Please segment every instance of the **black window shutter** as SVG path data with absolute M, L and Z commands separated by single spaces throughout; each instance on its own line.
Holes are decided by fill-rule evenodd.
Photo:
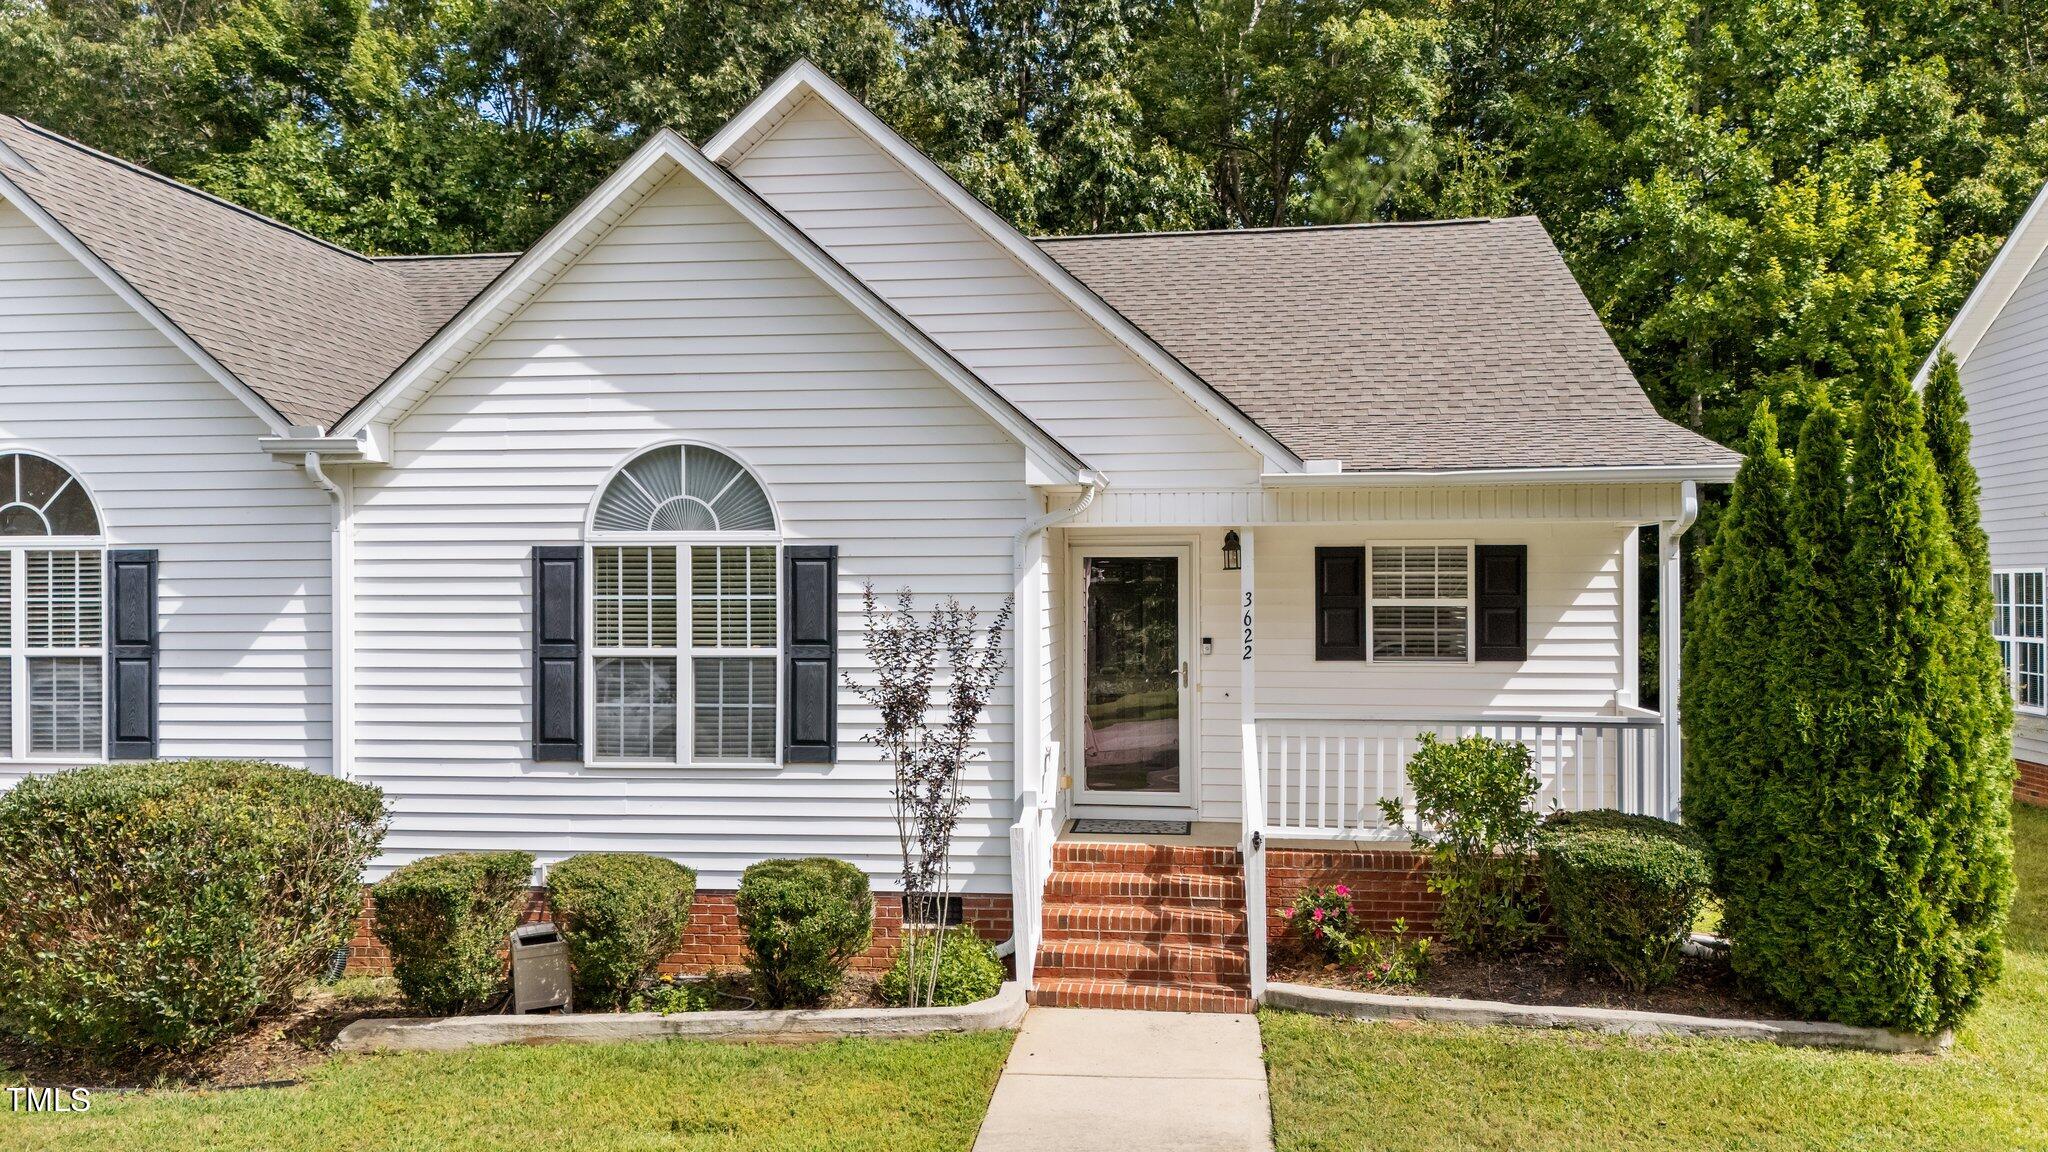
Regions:
M 837 545 L 791 545 L 784 547 L 786 624 L 785 653 L 787 702 L 783 754 L 784 762 L 832 763 L 836 750 Z
M 154 550 L 110 550 L 107 555 L 106 582 L 108 591 L 107 648 L 106 658 L 109 701 L 107 720 L 107 747 L 110 760 L 154 759 L 158 745 L 159 628 L 158 623 L 158 553 Z
M 583 712 L 581 686 L 582 645 L 581 641 L 583 549 L 579 546 L 536 546 L 533 550 L 533 632 L 534 676 L 533 757 L 536 761 L 581 761 L 583 757 Z
M 1476 659 L 1483 661 L 1521 661 L 1527 659 L 1527 545 L 1476 545 L 1475 552 Z
M 1316 549 L 1314 578 L 1316 639 L 1315 656 L 1317 660 L 1366 660 L 1365 577 L 1365 549 L 1361 547 L 1324 547 Z

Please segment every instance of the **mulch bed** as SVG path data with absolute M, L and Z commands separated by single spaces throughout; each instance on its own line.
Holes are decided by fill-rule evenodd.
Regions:
M 0 1038 L 0 1079 L 107 1090 L 186 1087 L 223 1088 L 291 1083 L 331 1057 L 328 1047 L 344 1026 L 364 1018 L 415 1015 L 397 997 L 395 986 L 343 997 L 324 985 L 313 988 L 289 1010 L 260 1018 L 253 1030 L 192 1058 L 129 1062 L 113 1069 L 53 1059 L 27 1046 Z
M 1531 1005 L 1612 1008 L 1743 1019 L 1785 1019 L 1791 1015 L 1787 1009 L 1742 991 L 1724 958 L 1684 957 L 1674 982 L 1648 993 L 1632 993 L 1610 977 L 1598 973 L 1574 971 L 1557 948 L 1546 948 L 1499 960 L 1490 960 L 1438 947 L 1417 984 L 1396 986 L 1371 984 L 1344 969 L 1296 960 L 1275 962 L 1271 980 L 1376 993 L 1453 997 Z

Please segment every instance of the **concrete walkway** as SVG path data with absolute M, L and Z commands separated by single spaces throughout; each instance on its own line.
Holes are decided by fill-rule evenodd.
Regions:
M 1250 1015 L 1168 1013 L 1036 1007 L 1030 1010 L 1012 1050 L 975 1145 L 976 1152 L 1053 1149 L 1063 1152 L 1142 1152 L 1151 1148 L 1183 1152 L 1266 1152 L 1272 1148 L 1270 1107 L 1256 1019 Z

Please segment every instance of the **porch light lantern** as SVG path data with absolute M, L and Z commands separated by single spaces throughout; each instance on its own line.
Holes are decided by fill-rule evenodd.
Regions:
M 1240 539 L 1236 530 L 1226 531 L 1223 541 L 1223 567 L 1225 571 L 1236 571 L 1241 569 L 1242 552 Z

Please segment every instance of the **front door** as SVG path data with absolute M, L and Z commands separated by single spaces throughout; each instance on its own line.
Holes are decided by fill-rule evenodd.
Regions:
M 1080 639 L 1075 649 L 1080 660 L 1076 789 L 1076 804 L 1099 810 L 1133 807 L 1154 811 L 1165 806 L 1193 814 L 1195 773 L 1192 754 L 1188 631 L 1190 548 L 1169 546 L 1083 548 L 1077 554 Z

